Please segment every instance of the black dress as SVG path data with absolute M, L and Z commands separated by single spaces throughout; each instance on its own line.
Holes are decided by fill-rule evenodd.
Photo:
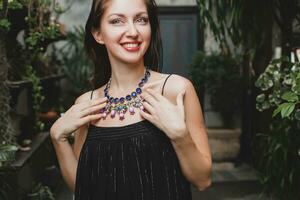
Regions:
M 102 127 L 89 125 L 88 133 L 80 154 L 77 170 L 75 192 L 75 200 L 191 200 L 190 184 L 185 178 L 182 173 L 177 156 L 169 139 L 166 134 L 146 119 L 135 123 L 119 127 Z

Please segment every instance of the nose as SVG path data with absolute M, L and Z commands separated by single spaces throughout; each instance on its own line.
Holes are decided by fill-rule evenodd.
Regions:
M 138 32 L 137 28 L 136 28 L 134 23 L 129 23 L 128 26 L 127 36 L 135 37 L 138 36 Z

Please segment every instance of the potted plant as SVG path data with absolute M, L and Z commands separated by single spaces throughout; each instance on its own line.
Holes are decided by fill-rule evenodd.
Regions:
M 26 200 L 55 200 L 55 198 L 49 187 L 42 184 L 43 183 L 38 183 L 29 194 L 27 194 Z
M 18 149 L 17 146 L 14 145 L 2 144 L 0 146 L 0 168 L 4 166 L 6 166 L 11 162 L 15 160 L 15 154 Z
M 270 192 L 275 195 L 278 199 L 300 199 L 299 187 L 300 183 L 300 136 L 299 132 L 300 128 L 300 61 L 292 62 L 286 57 L 283 58 L 274 60 L 270 63 L 264 72 L 260 75 L 255 84 L 262 91 L 256 98 L 256 106 L 259 111 L 271 111 L 272 115 L 272 122 L 268 132 L 258 134 L 254 144 L 256 155 L 259 160 L 256 166 L 260 172 L 260 179 L 265 192 Z
M 210 55 L 207 55 L 203 52 L 198 52 L 195 56 L 190 69 L 190 76 L 199 94 L 203 86 L 206 93 L 210 98 L 209 102 L 213 110 L 219 113 L 223 122 L 222 127 L 208 127 L 208 137 L 212 148 L 213 160 L 227 160 L 234 159 L 237 155 L 239 151 L 239 142 L 240 130 L 235 127 L 234 121 L 234 117 L 240 109 L 241 95 L 241 76 L 239 64 L 237 60 L 228 55 L 214 53 Z

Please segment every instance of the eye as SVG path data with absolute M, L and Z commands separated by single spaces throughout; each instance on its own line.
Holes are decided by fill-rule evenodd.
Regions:
M 122 22 L 121 18 L 117 18 L 112 20 L 109 22 L 112 24 L 118 24 L 122 23 Z
M 141 17 L 137 19 L 137 21 L 138 23 L 147 24 L 149 20 L 148 19 L 147 17 Z

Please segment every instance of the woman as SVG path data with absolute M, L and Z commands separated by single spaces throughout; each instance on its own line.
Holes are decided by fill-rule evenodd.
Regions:
M 85 44 L 87 51 L 95 65 L 94 85 L 96 89 L 80 96 L 69 110 L 57 120 L 51 128 L 50 132 L 64 179 L 70 188 L 74 191 L 76 200 L 115 200 L 119 199 L 138 200 L 191 200 L 190 182 L 199 190 L 203 190 L 211 184 L 211 159 L 201 107 L 194 88 L 191 82 L 183 76 L 158 73 L 157 68 L 161 43 L 156 8 L 155 0 L 94 0 L 86 26 Z M 67 137 L 74 132 L 75 139 L 73 149 L 68 142 Z

